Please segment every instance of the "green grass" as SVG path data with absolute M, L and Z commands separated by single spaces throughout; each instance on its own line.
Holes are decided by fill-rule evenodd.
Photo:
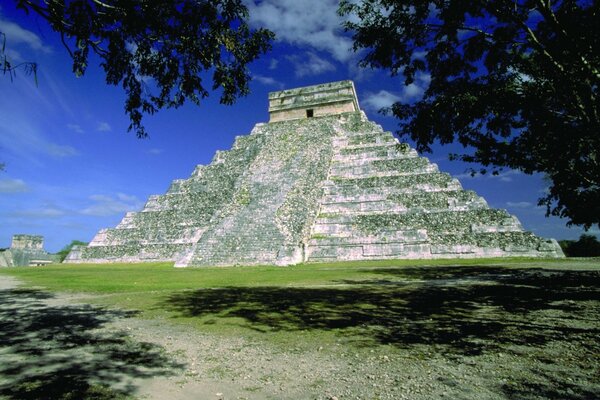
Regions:
M 537 267 L 557 269 L 594 265 L 592 261 L 521 259 L 509 259 L 445 260 L 397 260 L 303 264 L 289 267 L 263 266 L 193 268 L 174 268 L 171 263 L 129 264 L 54 265 L 34 268 L 4 268 L 0 273 L 14 276 L 30 287 L 41 287 L 51 291 L 91 294 L 85 301 L 100 305 L 139 311 L 142 318 L 157 318 L 192 326 L 206 332 L 227 335 L 244 335 L 277 344 L 297 346 L 299 342 L 312 343 L 338 341 L 337 333 L 343 332 L 345 336 L 375 336 L 380 324 L 390 324 L 386 317 L 378 316 L 364 328 L 361 318 L 368 320 L 388 307 L 402 307 L 407 298 L 427 291 L 422 284 L 429 280 L 462 277 L 493 270 L 496 274 L 508 267 L 521 271 Z
M 198 333 L 209 343 L 223 342 L 238 346 L 255 346 L 276 356 L 283 353 L 308 359 L 343 360 L 351 353 L 353 360 L 373 360 L 384 355 L 399 362 L 429 363 L 433 354 L 456 360 L 490 354 L 509 354 L 516 349 L 529 348 L 524 359 L 537 358 L 547 342 L 552 350 L 541 355 L 552 360 L 557 344 L 573 350 L 582 371 L 593 370 L 599 349 L 597 338 L 600 304 L 600 259 L 515 259 L 443 260 L 398 260 L 297 265 L 292 267 L 269 266 L 177 269 L 169 263 L 139 264 L 61 265 L 0 269 L 0 281 L 10 274 L 23 282 L 23 287 L 1 291 L 0 319 L 6 322 L 3 327 L 12 372 L 27 366 L 6 392 L 14 398 L 60 398 L 129 399 L 129 393 L 107 385 L 123 367 L 149 369 L 160 375 L 177 365 L 174 355 L 145 341 L 135 342 L 128 326 L 148 328 L 151 335 L 171 335 L 181 341 Z M 228 372 L 217 362 L 224 354 L 215 353 L 200 361 L 215 364 L 206 371 L 209 379 L 229 379 Z M 42 300 L 53 298 L 47 291 L 81 293 L 72 303 L 51 302 L 44 308 Z M 69 363 L 62 351 L 77 351 L 78 346 L 94 355 L 82 363 L 77 356 Z M 98 328 L 113 320 L 121 328 L 97 332 Z M 133 322 L 125 318 L 132 317 L 154 320 L 149 324 Z M 307 385 L 324 386 L 324 381 L 307 380 Z M 192 376 L 185 372 L 177 378 L 182 383 Z M 244 389 L 250 392 L 261 390 L 254 383 Z M 30 372 L 31 364 L 41 369 Z M 108 371 L 102 380 L 100 372 Z
M 41 286 L 52 291 L 115 294 L 133 292 L 173 291 L 206 288 L 231 287 L 335 285 L 342 282 L 371 280 L 377 277 L 379 268 L 391 268 L 400 270 L 409 267 L 464 266 L 504 265 L 525 267 L 532 263 L 537 265 L 541 263 L 557 266 L 574 262 L 566 259 L 545 259 L 512 258 L 508 259 L 482 259 L 402 260 L 389 260 L 304 264 L 286 267 L 266 266 L 175 268 L 169 263 L 123 264 L 61 264 L 30 268 L 10 268 L 0 269 L 0 274 L 11 275 L 33 286 Z

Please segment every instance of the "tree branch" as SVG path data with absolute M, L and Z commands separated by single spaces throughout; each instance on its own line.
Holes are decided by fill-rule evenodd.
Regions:
M 116 9 L 117 7 L 107 4 L 98 0 L 93 0 L 94 3 L 102 7 L 112 9 Z

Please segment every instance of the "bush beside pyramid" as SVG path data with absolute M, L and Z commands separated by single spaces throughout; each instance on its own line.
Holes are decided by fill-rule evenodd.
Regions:
M 128 213 L 116 228 L 101 230 L 87 247 L 73 249 L 65 262 L 115 262 L 174 261 L 177 266 L 276 264 L 283 265 L 305 262 L 399 258 L 462 258 L 528 256 L 539 257 L 563 257 L 556 240 L 543 239 L 523 230 L 518 220 L 503 210 L 491 209 L 484 200 L 473 192 L 464 190 L 458 181 L 402 143 L 371 121 L 360 111 L 352 82 L 344 81 L 270 93 L 270 122 L 257 124 L 250 135 L 237 137 L 231 150 L 218 152 L 209 165 L 197 167 L 189 179 L 174 181 L 165 195 L 151 196 L 141 212 Z

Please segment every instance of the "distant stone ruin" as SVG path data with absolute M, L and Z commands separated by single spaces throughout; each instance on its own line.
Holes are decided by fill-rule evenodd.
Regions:
M 11 247 L 0 253 L 0 267 L 31 266 L 37 266 L 49 264 L 58 261 L 57 257 L 45 251 L 43 246 L 44 242 L 43 236 L 37 235 L 33 235 L 17 234 L 12 237 Z
M 352 81 L 337 82 L 271 93 L 269 97 L 270 122 L 257 124 L 249 135 L 237 137 L 230 151 L 218 151 L 209 165 L 198 165 L 189 179 L 173 181 L 166 194 L 150 197 L 141 212 L 128 212 L 117 227 L 100 231 L 88 245 L 70 253 L 65 262 L 117 262 L 174 261 L 176 266 L 209 266 L 271 264 L 285 265 L 303 262 L 321 262 L 343 260 L 503 257 L 519 256 L 562 257 L 563 253 L 555 240 L 543 239 L 523 230 L 518 220 L 503 210 L 489 208 L 485 200 L 471 191 L 464 190 L 460 183 L 428 160 L 368 119 L 360 109 Z

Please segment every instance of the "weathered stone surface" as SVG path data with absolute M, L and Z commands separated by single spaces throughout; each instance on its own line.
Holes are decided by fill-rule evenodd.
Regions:
M 49 264 L 53 262 L 57 262 L 57 257 L 46 252 L 43 247 L 44 241 L 43 236 L 37 235 L 33 235 L 17 234 L 12 237 L 11 247 L 0 253 L 0 267 L 33 266 Z
M 33 235 L 17 234 L 13 235 L 11 243 L 11 249 L 22 249 L 39 250 L 43 250 L 43 236 L 39 235 Z
M 518 220 L 503 210 L 490 209 L 483 198 L 463 189 L 459 181 L 442 172 L 433 164 L 367 118 L 359 109 L 352 81 L 333 83 L 273 93 L 269 95 L 271 122 L 257 124 L 250 135 L 237 138 L 231 150 L 218 152 L 209 165 L 196 167 L 189 179 L 174 181 L 165 195 L 151 196 L 141 212 L 127 214 L 117 227 L 100 231 L 87 247 L 75 249 L 67 258 L 68 262 L 154 261 L 175 261 L 176 266 L 203 265 L 293 264 L 299 262 L 399 258 L 445 258 L 523 256 L 558 257 L 563 255 L 556 241 L 543 239 L 523 230 Z
M 355 112 L 359 111 L 358 101 L 352 81 L 341 81 L 276 92 L 269 93 L 269 106 L 270 122 L 273 122 L 331 115 L 337 115 L 346 112 Z

